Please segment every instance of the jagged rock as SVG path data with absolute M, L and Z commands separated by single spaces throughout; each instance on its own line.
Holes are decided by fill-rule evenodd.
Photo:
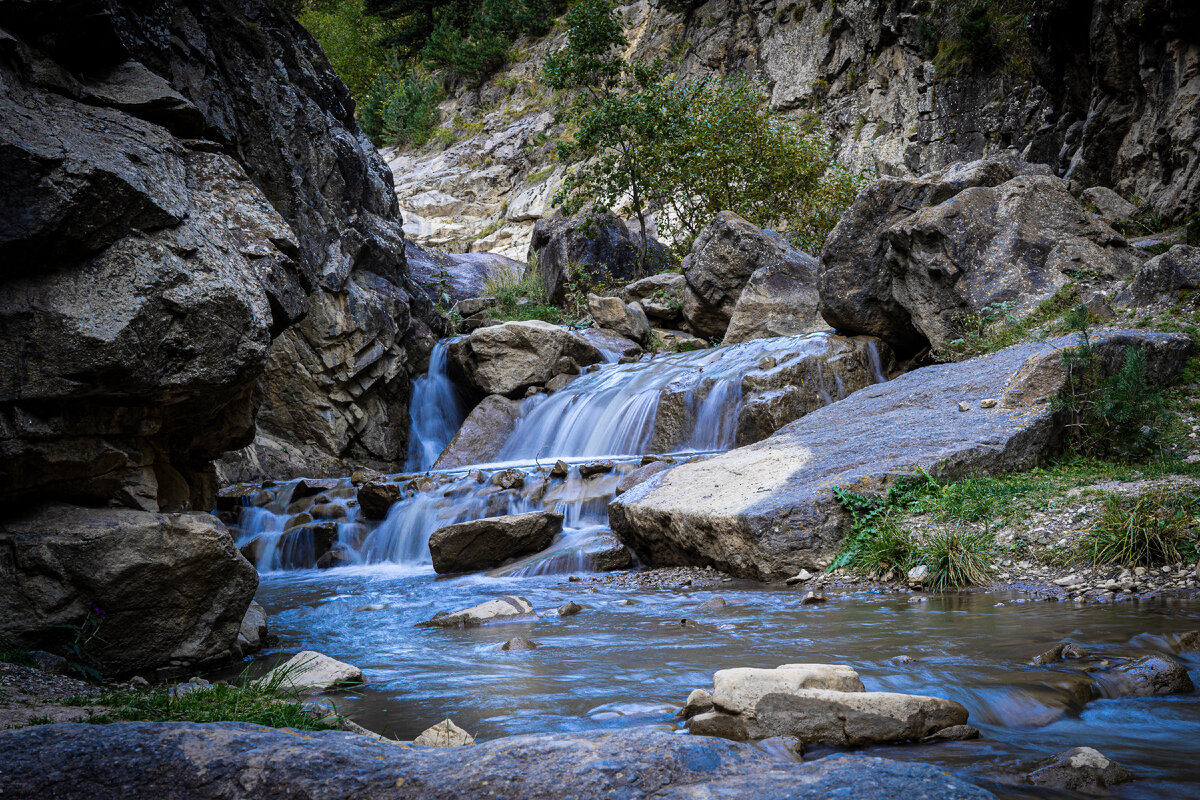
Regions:
M 522 470 L 515 468 L 511 468 L 498 471 L 490 477 L 489 482 L 505 490 L 522 488 L 526 482 L 526 475 Z
M 777 233 L 760 229 L 731 212 L 721 212 L 697 237 L 691 251 L 683 263 L 683 273 L 686 283 L 683 310 L 684 317 L 693 332 L 704 337 L 721 337 L 725 335 L 735 308 L 748 282 L 756 271 L 769 266 L 776 266 L 780 275 L 787 274 L 791 276 L 790 284 L 803 281 L 803 276 L 813 270 L 812 258 L 793 247 Z M 752 329 L 748 319 L 743 319 L 743 334 L 749 334 Z M 801 311 L 801 317 L 817 319 L 815 312 Z M 761 289 L 766 291 L 771 280 L 764 274 Z M 816 299 L 806 294 L 806 303 Z M 819 329 L 827 327 L 820 322 Z
M 1187 669 L 1173 658 L 1163 655 L 1147 655 L 1103 672 L 1094 673 L 1094 677 L 1107 697 L 1136 697 L 1157 696 L 1193 692 L 1195 688 Z
M 635 357 L 640 356 L 643 350 L 641 345 L 610 330 L 592 327 L 575 331 L 576 335 L 584 339 L 600 351 L 607 361 L 615 361 L 622 356 Z
M 1142 260 L 1120 235 L 1085 211 L 1062 180 L 1008 157 L 959 165 L 916 179 L 881 178 L 863 190 L 828 238 L 821 257 L 820 285 L 822 314 L 829 323 L 842 332 L 879 336 L 904 355 L 927 343 L 937 350 L 962 335 L 960 318 L 981 312 L 996 303 L 1007 302 L 1013 315 L 1026 314 L 1085 269 L 1111 281 L 1131 276 Z
M 1111 760 L 1095 749 L 1088 747 L 1076 747 L 1058 754 L 1046 761 L 1026 777 L 1026 782 L 1031 785 L 1094 794 L 1106 794 L 1105 789 L 1132 780 L 1134 776 L 1127 768 Z
M 1123 198 L 1113 190 L 1102 186 L 1096 186 L 1084 190 L 1079 197 L 1082 201 L 1095 207 L 1101 219 L 1109 223 L 1133 219 L 1137 212 L 1137 207 Z
M 628 548 L 614 536 L 610 534 L 602 534 L 597 537 L 597 541 L 584 553 L 589 569 L 596 572 L 607 572 L 627 569 L 633 566 L 633 558 Z
M 441 527 L 429 538 L 429 547 L 435 570 L 440 573 L 474 571 L 493 568 L 512 558 L 539 552 L 548 547 L 556 535 L 562 531 L 562 514 L 538 511 L 529 513 L 487 518 Z
M 663 461 L 653 461 L 648 464 L 642 466 L 637 469 L 622 476 L 618 481 L 614 495 L 620 495 L 642 482 L 659 473 L 671 468 L 673 464 Z
M 991 800 L 995 796 L 930 766 L 855 755 L 836 755 L 810 763 L 782 763 L 750 745 L 716 739 L 677 735 L 647 728 L 508 737 L 465 748 L 404 748 L 346 731 L 296 732 L 240 723 L 139 723 L 104 725 L 42 725 L 0 733 L 0 742 L 8 755 L 5 793 L 16 800 L 56 797 L 65 800 L 158 800 L 181 786 L 203 786 L 211 796 L 231 800 L 256 800 L 272 787 L 293 796 L 319 795 L 330 800 L 447 800 L 488 795 L 499 800 L 606 800 L 615 796 L 631 800 L 697 800 L 714 797 L 754 797 L 763 800 L 825 800 L 840 793 L 858 797 L 920 797 L 924 800 Z M 330 781 L 330 764 L 336 764 L 338 779 Z
M 1128 288 L 1116 297 L 1116 303 L 1137 308 L 1174 306 L 1180 302 L 1182 292 L 1200 289 L 1200 248 L 1183 244 L 1172 247 L 1168 252 L 1148 260 L 1137 272 Z
M 850 745 L 919 739 L 946 728 L 967 723 L 968 712 L 960 704 L 944 699 L 884 692 L 866 692 L 856 671 L 842 665 L 794 664 L 771 670 L 744 668 L 718 671 L 714 676 L 713 710 L 693 716 L 688 722 L 690 732 L 741 740 L 793 735 L 802 745 L 821 742 Z
M 399 484 L 382 480 L 374 480 L 359 486 L 356 494 L 362 517 L 369 520 L 381 520 L 385 518 L 392 505 L 401 499 L 402 494 Z
M 490 395 L 482 400 L 468 415 L 434 465 L 435 469 L 448 469 L 497 460 L 503 446 L 513 431 L 520 414 L 520 402 L 498 395 Z
M 414 740 L 414 744 L 430 747 L 437 747 L 441 748 L 466 746 L 475 744 L 475 739 L 466 731 L 458 726 L 450 718 L 425 730 Z
M 426 622 L 418 623 L 418 627 L 473 627 L 490 623 L 527 621 L 536 620 L 537 616 L 531 603 L 523 597 L 507 596 L 499 599 L 492 600 L 470 608 L 451 613 L 439 613 Z
M 737 300 L 723 342 L 726 344 L 773 336 L 790 336 L 828 329 L 828 325 L 820 314 L 817 276 L 818 268 L 817 259 L 789 245 L 782 259 L 762 266 L 751 275 Z
M 363 675 L 359 668 L 315 651 L 306 650 L 298 653 L 286 662 L 275 667 L 257 681 L 264 686 L 276 684 L 296 692 L 313 693 L 325 691 L 342 685 L 363 682 Z
M 597 475 L 612 472 L 615 466 L 613 461 L 608 460 L 599 460 L 601 461 L 588 462 L 580 465 L 578 469 L 579 473 L 582 478 L 588 478 Z
M 482 394 L 497 394 L 515 398 L 521 396 L 529 387 L 542 385 L 554 376 L 559 359 L 566 357 L 583 366 L 599 363 L 603 358 L 599 350 L 581 337 L 566 329 L 541 321 L 512 322 L 480 329 L 452 343 L 449 349 L 451 374 Z
M 624 221 L 608 212 L 593 216 L 585 211 L 568 218 L 559 214 L 539 220 L 534 229 L 529 249 L 527 272 L 535 272 L 543 282 L 550 303 L 562 303 L 572 268 L 583 270 L 595 280 L 630 279 L 640 274 L 641 236 L 631 232 Z M 651 239 L 648 245 L 648 271 L 656 271 L 666 262 L 665 249 L 658 241 Z
M 601 297 L 594 294 L 588 294 L 588 311 L 598 326 L 612 331 L 623 337 L 643 345 L 649 341 L 650 328 L 645 314 L 638 306 L 630 305 L 615 297 Z
M 681 331 L 658 328 L 652 328 L 652 336 L 657 338 L 661 344 L 661 348 L 667 352 L 686 352 L 710 347 L 710 342 L 706 340 Z
M 257 601 L 251 600 L 240 625 L 237 640 L 237 644 L 243 655 L 260 650 L 265 643 L 268 633 L 268 625 L 266 611 Z
M 762 441 L 701 461 L 676 466 L 628 490 L 608 506 L 611 528 L 648 566 L 710 565 L 736 576 L 766 580 L 786 578 L 802 569 L 823 570 L 840 547 L 849 519 L 833 495 L 832 486 L 847 486 L 867 495 L 882 493 L 895 477 L 921 466 L 952 478 L 964 474 L 985 474 L 1031 468 L 1051 452 L 1061 424 L 1052 402 L 1067 384 L 1062 352 L 1077 341 L 1073 336 L 1016 346 L 986 357 L 919 369 L 888 382 L 863 388 L 841 401 L 812 412 Z M 1190 346 L 1185 336 L 1142 331 L 1108 331 L 1094 334 L 1092 341 L 1106 374 L 1118 369 L 1128 346 L 1143 347 L 1147 355 L 1147 380 L 1162 384 L 1180 370 Z M 963 415 L 952 411 L 963 397 L 1000 397 L 1000 404 L 986 413 Z
M 92 618 L 99 622 L 101 642 L 93 650 L 105 673 L 115 675 L 172 664 L 180 667 L 217 661 L 232 656 L 241 625 L 259 582 L 255 570 L 238 552 L 227 529 L 213 516 L 199 513 L 162 514 L 122 509 L 93 509 L 56 505 L 0 523 L 0 550 L 8 555 L 0 561 L 0 633 L 23 647 L 55 650 L 71 635 L 65 626 L 80 626 Z
M 561 617 L 572 616 L 581 612 L 585 607 L 572 601 L 569 602 L 558 608 L 556 614 Z

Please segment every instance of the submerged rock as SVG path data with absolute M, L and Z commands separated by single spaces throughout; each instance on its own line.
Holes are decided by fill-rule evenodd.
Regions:
M 1089 654 L 1086 650 L 1070 642 L 1063 642 L 1035 657 L 1031 663 L 1035 665 L 1045 665 L 1059 662 L 1068 659 L 1079 659 L 1084 658 Z
M 585 339 L 564 328 L 537 320 L 522 322 L 511 322 L 479 329 L 467 336 L 454 340 L 449 349 L 451 373 L 464 381 L 476 391 L 485 395 L 503 395 L 515 398 L 524 394 L 527 388 L 544 384 L 557 374 L 559 360 L 565 357 L 581 367 L 603 361 L 600 351 Z
M 476 744 L 474 737 L 458 726 L 450 718 L 425 730 L 414 740 L 414 744 L 431 747 L 458 747 Z
M 508 737 L 464 748 L 405 748 L 343 731 L 297 732 L 241 723 L 140 723 L 102 725 L 44 725 L 0 733 L 0 747 L 6 751 L 5 792 L 15 800 L 158 800 L 182 786 L 203 786 L 208 796 L 225 800 L 258 800 L 271 791 L 298 797 L 319 795 L 326 800 L 454 800 L 484 796 L 502 800 L 709 800 L 715 797 L 767 800 L 827 800 L 832 797 L 919 798 L 926 800 L 990 800 L 995 796 L 931 766 L 855 755 L 832 756 L 812 763 L 782 763 L 749 745 L 717 739 L 677 735 L 648 728 Z
M 277 684 L 284 688 L 302 692 L 320 692 L 345 684 L 360 683 L 364 680 L 361 670 L 353 665 L 339 661 L 316 651 L 305 650 L 299 653 L 284 663 L 275 667 L 257 681 L 262 685 L 270 685 Z
M 1031 468 L 1051 452 L 1062 424 L 1052 401 L 1062 392 L 1068 375 L 1061 356 L 1078 341 L 1072 336 L 1022 345 L 969 361 L 922 368 L 885 383 L 864 387 L 840 402 L 817 409 L 762 441 L 701 461 L 680 465 L 633 487 L 609 504 L 609 519 L 613 531 L 649 566 L 708 565 L 738 577 L 770 580 L 824 568 L 839 549 L 850 519 L 833 494 L 833 486 L 849 487 L 868 495 L 883 493 L 897 475 L 911 472 L 919 465 L 953 478 L 968 473 L 986 474 Z M 1107 373 L 1117 369 L 1130 345 L 1146 349 L 1148 381 L 1161 384 L 1179 371 L 1191 346 L 1185 336 L 1143 331 L 1104 331 L 1093 335 L 1092 342 Z M 983 413 L 961 415 L 954 410 L 963 396 L 1001 399 L 998 406 Z
M 1157 696 L 1192 692 L 1196 689 L 1186 667 L 1169 656 L 1161 655 L 1147 655 L 1106 671 L 1095 673 L 1094 677 L 1107 697 L 1136 697 Z
M 451 613 L 440 612 L 428 621 L 416 624 L 419 627 L 473 627 L 489 623 L 533 621 L 538 618 L 530 601 L 522 597 L 507 596 L 499 599 L 492 600 L 470 608 Z
M 500 395 L 487 396 L 472 410 L 434 464 L 435 469 L 448 469 L 497 460 L 504 445 L 513 431 L 520 414 L 520 402 Z
M 540 648 L 541 644 L 523 637 L 516 637 L 505 642 L 499 649 L 502 651 L 519 651 L 532 650 Z
M 445 526 L 435 531 L 428 541 L 435 571 L 442 573 L 477 571 L 499 566 L 510 559 L 539 552 L 547 548 L 562 529 L 563 516 L 557 513 L 540 511 L 523 514 L 492 517 Z
M 1095 749 L 1088 747 L 1076 747 L 1058 754 L 1044 762 L 1026 777 L 1026 782 L 1036 786 L 1095 794 L 1105 793 L 1108 788 L 1132 780 L 1134 776 L 1127 768 L 1111 760 Z

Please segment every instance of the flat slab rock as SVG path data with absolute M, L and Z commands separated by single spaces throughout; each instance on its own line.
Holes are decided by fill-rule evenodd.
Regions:
M 1067 376 L 1060 357 L 1078 338 L 1070 336 L 1013 347 L 969 361 L 927 367 L 857 391 L 845 399 L 810 413 L 764 440 L 703 461 L 678 466 L 629 489 L 608 506 L 613 532 L 649 566 L 712 566 L 735 576 L 766 580 L 787 578 L 802 569 L 823 569 L 837 552 L 850 521 L 832 493 L 835 486 L 870 495 L 883 493 L 897 477 L 910 474 L 919 466 L 951 478 L 970 473 L 990 474 L 1034 467 L 1052 452 L 1061 430 L 1050 401 L 1061 393 Z M 1146 348 L 1148 380 L 1161 383 L 1173 377 L 1184 364 L 1191 345 L 1185 335 L 1123 330 L 1093 333 L 1092 340 L 1107 371 L 1118 369 L 1129 346 Z M 988 399 L 999 401 L 991 408 L 980 407 Z
M 528 598 L 514 596 L 507 596 L 451 613 L 438 613 L 430 620 L 417 624 L 418 627 L 442 627 L 446 628 L 471 627 L 492 623 L 525 621 L 536 619 L 536 613 Z
M 141 723 L 48 725 L 0 733 L 0 783 L 8 800 L 158 800 L 186 797 L 193 800 L 280 800 L 298 797 L 320 797 L 324 800 L 450 800 L 484 796 L 498 800 L 642 800 L 679 800 L 754 797 L 758 800 L 825 800 L 832 797 L 875 798 L 879 800 L 987 800 L 995 796 L 930 766 L 869 757 L 840 755 L 804 764 L 783 764 L 747 745 L 716 739 L 676 735 L 650 729 L 511 737 L 464 748 L 428 748 L 391 744 L 340 730 L 316 733 L 272 729 L 243 723 Z

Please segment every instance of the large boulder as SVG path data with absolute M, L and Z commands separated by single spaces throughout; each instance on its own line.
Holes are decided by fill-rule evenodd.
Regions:
M 773 336 L 788 336 L 824 330 L 829 327 L 820 314 L 817 281 L 818 261 L 797 249 L 793 257 L 761 267 L 752 274 L 737 301 L 724 340 L 726 344 Z
M 631 231 L 624 221 L 609 212 L 597 214 L 585 211 L 569 217 L 558 214 L 540 219 L 535 226 L 529 248 L 527 273 L 535 273 L 544 284 L 549 302 L 560 303 L 566 298 L 572 270 L 582 270 L 590 280 L 610 282 L 628 280 L 643 273 L 640 263 L 642 242 L 641 235 Z M 651 238 L 647 245 L 647 271 L 656 272 L 667 264 L 665 246 Z
M 612 331 L 622 337 L 643 345 L 649 341 L 650 329 L 646 314 L 639 306 L 625 303 L 621 298 L 588 294 L 588 310 L 594 321 L 600 328 Z
M 697 237 L 689 254 L 683 261 L 683 273 L 686 283 L 682 313 L 693 333 L 708 338 L 719 338 L 725 335 L 734 311 L 744 289 L 754 273 L 765 267 L 776 266 L 778 275 L 795 290 L 794 284 L 807 282 L 815 277 L 812 257 L 795 248 L 777 233 L 758 228 L 732 212 L 720 212 Z M 801 291 L 808 308 L 796 312 L 802 319 L 815 320 L 817 316 L 811 304 L 815 297 Z M 768 278 L 760 280 L 760 289 L 767 291 Z M 826 328 L 824 324 L 816 323 L 818 327 L 807 330 Z
M 0 733 L 6 797 L 15 800 L 157 800 L 179 794 L 179 787 L 202 787 L 203 796 L 228 800 L 319 796 L 328 800 L 447 800 L 484 796 L 504 800 L 612 800 L 699 800 L 716 797 L 754 797 L 763 800 L 821 800 L 841 796 L 935 800 L 989 800 L 993 795 L 931 766 L 853 755 L 834 756 L 810 763 L 785 763 L 750 745 L 643 728 L 508 737 L 467 747 L 434 748 L 404 747 L 346 731 L 296 732 L 240 723 L 139 723 L 104 725 L 44 725 Z
M 938 349 L 962 335 L 962 320 L 1004 302 L 1014 316 L 1025 314 L 1078 275 L 1085 274 L 1113 282 L 1133 275 L 1142 259 L 1117 232 L 1088 213 L 1070 193 L 1066 182 L 1008 157 L 954 166 L 917 179 L 882 178 L 864 189 L 828 238 L 821 257 L 820 282 L 821 308 L 826 320 L 841 332 L 879 336 L 904 355 L 926 344 Z
M 254 568 L 240 555 L 228 530 L 214 516 L 195 513 L 167 514 L 121 509 L 92 509 L 57 505 L 0 524 L 0 624 L 0 634 L 31 649 L 56 650 L 70 642 L 72 628 L 84 630 L 98 623 L 97 639 L 88 646 L 107 674 L 115 675 L 165 666 L 181 669 L 230 657 L 238 645 L 239 632 L 259 581 Z
M 1063 391 L 1069 374 L 1061 356 L 1079 341 L 1074 336 L 1021 345 L 970 361 L 927 367 L 860 390 L 841 401 L 813 411 L 762 441 L 698 462 L 678 466 L 630 489 L 608 506 L 612 529 L 647 565 L 711 565 L 733 575 L 768 580 L 826 567 L 839 549 L 850 520 L 832 493 L 837 486 L 873 496 L 885 492 L 897 476 L 912 473 L 918 466 L 948 478 L 1032 468 L 1055 450 L 1062 424 L 1053 402 Z M 1192 347 L 1186 336 L 1140 331 L 1110 331 L 1093 334 L 1092 341 L 1105 371 L 1119 368 L 1130 345 L 1146 349 L 1148 381 L 1162 383 L 1178 373 Z M 995 407 L 981 408 L 984 399 L 999 400 Z M 968 403 L 968 413 L 959 412 L 959 403 Z
M 467 572 L 494 568 L 513 558 L 539 552 L 547 548 L 562 529 L 563 516 L 557 513 L 540 511 L 535 512 L 486 518 L 444 526 L 433 532 L 429 540 L 429 547 L 435 571 L 439 573 Z
M 1176 245 L 1167 252 L 1150 259 L 1138 270 L 1129 286 L 1117 298 L 1118 303 L 1136 308 L 1160 308 L 1178 305 L 1187 293 L 1193 293 L 1200 288 L 1200 247 L 1185 245 Z
M 484 395 L 502 395 L 513 397 L 523 394 L 527 388 L 544 384 L 561 371 L 563 363 L 572 364 L 577 368 L 600 362 L 604 359 L 599 350 L 583 338 L 566 329 L 543 321 L 513 322 L 477 329 L 468 336 L 455 340 L 448 349 L 452 376 L 463 381 L 475 391 Z
M 513 431 L 520 414 L 520 403 L 500 395 L 488 395 L 472 410 L 434 464 L 435 469 L 448 469 L 497 460 L 504 445 Z

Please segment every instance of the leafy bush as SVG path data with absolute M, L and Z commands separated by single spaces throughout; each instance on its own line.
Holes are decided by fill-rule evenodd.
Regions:
M 1033 0 L 934 0 L 929 9 L 922 14 L 917 27 L 918 38 L 925 56 L 934 62 L 939 78 L 948 78 L 970 72 L 1003 71 L 1017 78 L 1025 78 L 1032 74 L 1028 28 L 1028 16 L 1033 6 Z
M 1137 497 L 1127 498 L 1111 494 L 1104 496 L 1101 513 L 1081 540 L 1083 555 L 1095 563 L 1153 567 L 1195 559 L 1200 538 L 1196 527 L 1200 524 L 1200 496 L 1167 490 L 1158 490 Z
M 396 24 L 364 13 L 363 0 L 300 0 L 296 10 L 296 18 L 317 40 L 332 66 L 360 106 L 375 85 L 380 74 L 391 71 L 391 52 L 380 44 L 380 40 L 394 33 Z
M 381 72 L 365 97 L 359 110 L 360 126 L 376 143 L 383 144 L 420 146 L 428 141 L 438 121 L 438 105 L 443 95 L 440 83 L 434 76 L 409 69 L 401 75 L 387 71 Z

